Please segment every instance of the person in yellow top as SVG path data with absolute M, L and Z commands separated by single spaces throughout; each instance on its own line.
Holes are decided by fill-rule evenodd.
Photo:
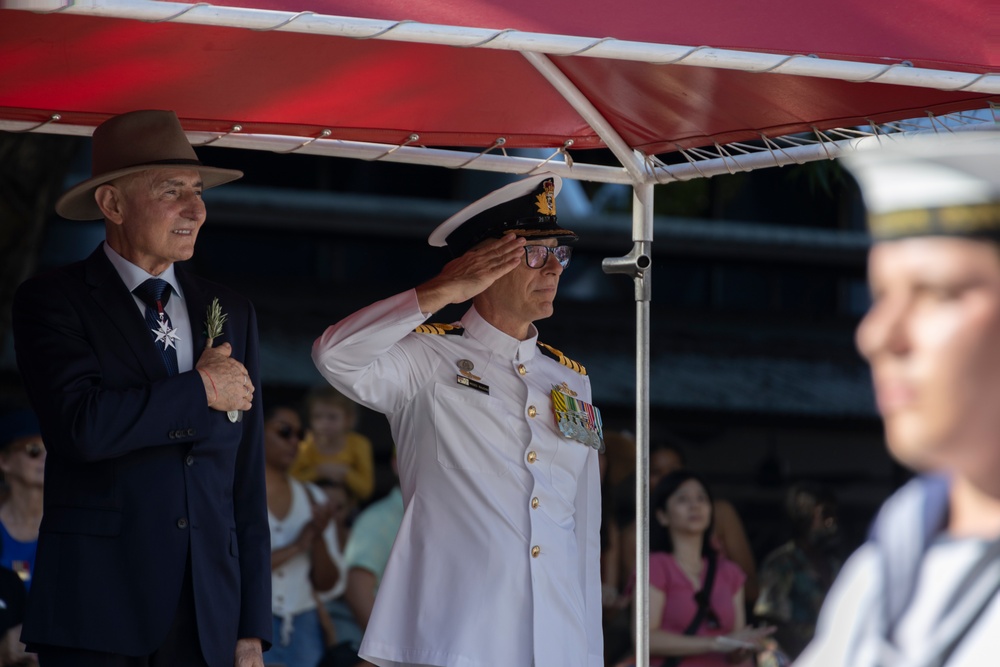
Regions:
M 360 502 L 370 497 L 374 489 L 374 463 L 371 443 L 368 438 L 354 431 L 357 420 L 357 405 L 331 386 L 311 392 L 307 397 L 306 404 L 309 421 L 309 432 L 300 444 L 299 452 L 290 472 L 294 477 L 302 481 L 314 482 L 318 479 L 328 479 L 345 483 L 352 494 Z

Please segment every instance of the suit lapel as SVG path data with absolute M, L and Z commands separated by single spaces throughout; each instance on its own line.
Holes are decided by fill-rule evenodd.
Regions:
M 105 313 L 112 324 L 119 330 L 147 374 L 152 380 L 168 376 L 161 356 L 155 348 L 155 343 L 133 298 L 104 252 L 102 244 L 86 261 L 86 280 L 91 289 L 91 297 Z
M 198 280 L 179 265 L 175 265 L 175 274 L 183 292 L 192 332 L 193 352 L 193 363 L 196 365 L 207 342 L 205 323 L 207 309 L 211 299 L 203 290 Z M 214 345 L 226 341 L 225 328 L 224 327 L 224 334 L 214 341 Z

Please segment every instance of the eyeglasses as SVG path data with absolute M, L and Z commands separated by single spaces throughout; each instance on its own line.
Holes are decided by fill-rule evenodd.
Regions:
M 24 449 L 25 454 L 30 458 L 34 459 L 38 458 L 46 452 L 41 442 L 30 442 L 25 444 Z
M 276 434 L 283 439 L 289 439 L 294 435 L 297 439 L 302 440 L 305 435 L 304 430 L 294 428 L 290 425 L 286 424 L 282 424 L 275 429 Z
M 572 246 L 561 245 L 553 247 L 541 245 L 524 245 L 527 266 L 534 269 L 540 269 L 544 267 L 548 260 L 549 254 L 554 255 L 556 259 L 563 268 L 567 267 L 570 261 L 572 254 Z

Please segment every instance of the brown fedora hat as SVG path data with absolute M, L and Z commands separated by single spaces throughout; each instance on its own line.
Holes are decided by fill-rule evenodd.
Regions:
M 94 193 L 98 187 L 124 175 L 155 168 L 191 168 L 200 172 L 206 189 L 241 178 L 243 171 L 203 166 L 189 142 L 174 111 L 141 110 L 126 113 L 109 118 L 94 130 L 92 146 L 92 177 L 65 192 L 56 203 L 56 211 L 63 217 L 73 220 L 86 220 L 101 219 L 103 215 L 96 203 Z

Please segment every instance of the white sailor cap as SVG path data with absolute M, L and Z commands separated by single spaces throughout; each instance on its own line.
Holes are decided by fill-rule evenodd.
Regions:
M 913 236 L 936 235 L 990 238 L 1000 240 L 1000 132 L 984 131 L 969 131 L 945 135 L 931 135 L 906 138 L 881 137 L 881 146 L 860 150 L 843 158 L 844 165 L 859 182 L 867 211 L 869 231 L 875 240 L 888 240 Z
M 559 176 L 549 173 L 543 173 L 507 185 L 467 206 L 437 227 L 428 238 L 429 245 L 440 247 L 447 246 L 454 256 L 459 256 L 486 238 L 498 238 L 507 232 L 533 239 L 557 238 L 571 244 L 579 238 L 574 232 L 561 228 L 557 223 L 555 199 L 561 188 L 562 181 Z

